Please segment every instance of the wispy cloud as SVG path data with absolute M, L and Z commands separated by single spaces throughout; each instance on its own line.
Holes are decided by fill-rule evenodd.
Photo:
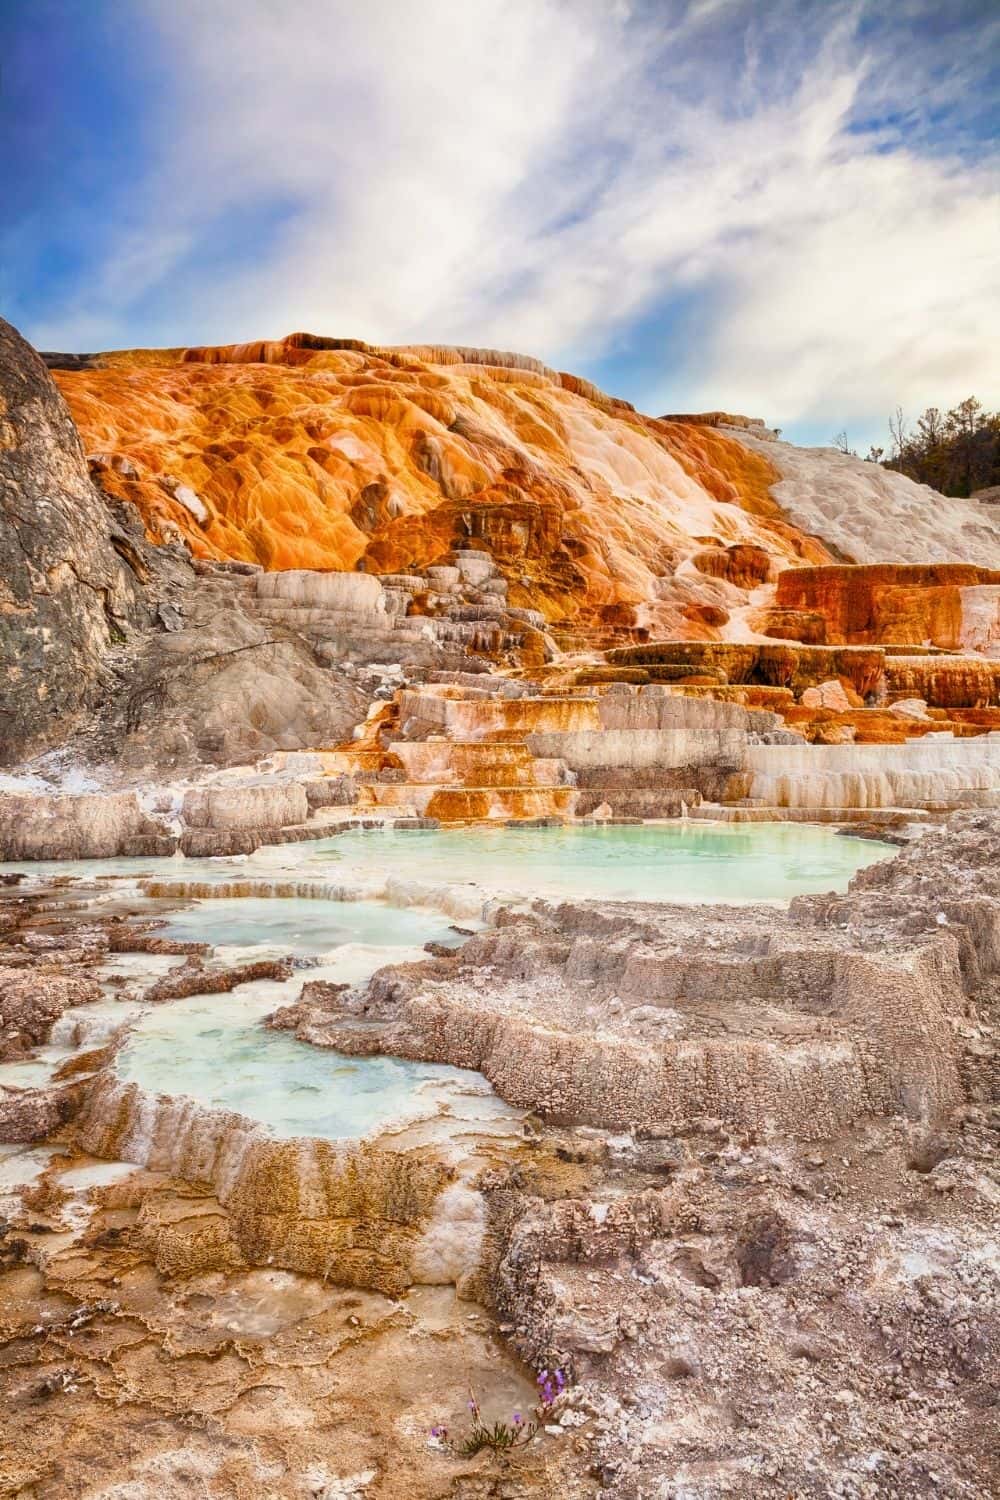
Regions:
M 664 340 L 646 354 L 638 397 L 647 408 L 718 405 L 763 412 L 786 427 L 870 430 L 890 407 L 997 391 L 1000 357 L 985 331 L 996 311 L 997 198 L 983 122 L 983 59 L 999 36 L 995 15 L 973 0 L 940 19 L 920 0 L 889 8 L 862 0 L 778 0 L 767 8 L 736 0 L 610 5 L 597 0 L 391 0 L 363 7 L 344 0 L 147 0 L 159 37 L 168 98 L 156 101 L 156 148 L 130 201 L 127 241 L 88 267 L 71 310 L 54 306 L 39 326 L 50 344 L 104 328 L 102 343 L 147 341 L 171 324 L 170 342 L 275 335 L 300 327 L 394 342 L 418 339 L 498 344 L 595 371 L 621 338 Z M 652 314 L 675 295 L 699 296 L 699 329 L 677 348 Z

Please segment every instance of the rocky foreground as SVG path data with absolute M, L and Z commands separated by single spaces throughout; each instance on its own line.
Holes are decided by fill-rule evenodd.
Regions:
M 26 1496 L 263 1495 L 673 1497 L 758 1496 L 985 1496 L 998 1486 L 996 1390 L 1000 1344 L 997 1024 L 1000 1019 L 1000 820 L 969 812 L 855 878 L 846 896 L 798 898 L 789 909 L 565 905 L 504 914 L 480 937 L 352 988 L 309 981 L 269 1021 L 314 1046 L 424 1058 L 481 1068 L 503 1098 L 526 1113 L 523 1140 L 487 1146 L 474 1186 L 429 1137 L 386 1158 L 378 1140 L 346 1160 L 301 1143 L 246 1142 L 245 1123 L 123 1092 L 112 1076 L 121 1030 L 87 1042 L 50 1086 L 6 1094 L 3 1137 L 46 1152 L 41 1175 L 8 1202 L 0 1299 L 5 1355 L 5 1492 Z M 89 1000 L 109 955 L 160 953 L 164 972 L 144 997 L 150 1004 L 247 981 L 194 944 L 170 943 L 128 903 L 42 882 L 9 886 L 3 901 L 4 1055 L 25 1059 Z M 532 1405 L 534 1372 L 559 1369 L 567 1388 L 543 1409 L 540 1435 L 504 1457 L 461 1458 L 428 1431 L 441 1422 L 460 1434 L 468 1386 L 497 1417 Z M 105 1180 L 96 1157 L 133 1163 Z

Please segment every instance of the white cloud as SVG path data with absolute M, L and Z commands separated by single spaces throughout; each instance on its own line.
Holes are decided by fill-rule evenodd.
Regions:
M 154 0 L 177 89 L 162 127 L 162 165 L 137 191 L 129 244 L 98 281 L 87 316 L 135 338 L 142 298 L 159 277 L 183 313 L 188 336 L 206 340 L 279 335 L 298 327 L 395 343 L 419 339 L 516 347 L 562 364 L 598 357 L 622 328 L 677 290 L 711 289 L 705 323 L 696 344 L 662 349 L 662 380 L 650 383 L 647 407 L 721 405 L 760 412 L 779 422 L 863 426 L 895 406 L 951 402 L 975 388 L 988 400 L 1000 379 L 1000 353 L 984 333 L 998 302 L 992 264 L 997 224 L 990 169 L 910 150 L 886 129 L 866 135 L 846 129 L 853 109 L 906 109 L 911 139 L 924 141 L 913 58 L 887 56 L 885 35 L 857 42 L 862 3 L 760 8 L 726 0 L 636 8 L 584 0 L 377 0 Z M 186 256 L 221 219 L 276 205 L 287 211 L 283 226 L 235 266 L 189 265 Z M 955 65 L 926 84 L 937 110 L 970 88 L 969 68 Z

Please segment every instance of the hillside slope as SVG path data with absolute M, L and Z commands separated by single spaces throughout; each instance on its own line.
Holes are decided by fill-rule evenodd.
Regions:
M 1000 515 L 977 502 L 946 499 L 902 476 L 826 449 L 800 449 L 774 440 L 762 424 L 721 414 L 653 418 L 529 357 L 487 350 L 433 346 L 386 348 L 298 333 L 283 340 L 228 346 L 48 357 L 105 493 L 137 506 L 152 539 L 185 538 L 197 558 L 250 561 L 270 570 L 298 568 L 418 575 L 467 546 L 491 552 L 507 582 L 511 606 L 536 610 L 558 631 L 697 640 L 754 639 L 778 572 L 791 567 L 864 562 L 919 563 L 950 561 L 1000 568 Z
M 478 350 L 326 348 L 302 335 L 274 344 L 89 356 L 55 372 L 91 454 L 102 455 L 104 489 L 137 503 L 153 535 L 184 534 L 197 556 L 257 561 L 269 569 L 299 567 L 418 573 L 464 544 L 490 549 L 511 585 L 511 603 L 539 609 L 549 621 L 647 626 L 660 635 L 707 636 L 778 567 L 832 560 L 824 545 L 787 522 L 769 490 L 781 477 L 768 458 L 714 428 L 645 417 L 585 384 L 525 358 Z
M 839 452 L 834 448 L 800 448 L 787 443 L 764 442 L 749 432 L 742 432 L 739 440 L 776 466 L 782 478 L 770 491 L 793 525 L 822 536 L 827 545 L 857 564 L 924 564 L 930 561 L 964 563 L 995 569 L 1000 568 L 1000 518 L 997 507 L 971 500 L 946 496 L 899 473 Z

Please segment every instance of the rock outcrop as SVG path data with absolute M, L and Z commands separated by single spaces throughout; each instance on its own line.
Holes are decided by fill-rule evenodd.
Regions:
M 5 972 L 0 977 L 0 1062 L 14 1059 L 41 1043 L 47 1041 L 54 1022 L 67 1008 L 100 1000 L 103 994 L 98 984 L 83 974 L 56 971 L 45 973 L 36 969 L 25 972 Z
M 137 576 L 116 547 L 128 555 L 128 538 L 114 525 L 106 502 L 89 477 L 80 440 L 64 400 L 39 357 L 10 324 L 0 321 L 0 600 L 0 764 L 8 764 L 64 738 L 80 716 L 92 707 L 105 685 L 105 659 L 110 648 L 147 616 Z
M 898 742 L 933 731 L 972 736 L 994 726 L 1000 695 L 1000 664 L 995 660 L 1000 528 L 979 502 L 946 501 L 894 474 L 820 449 L 803 456 L 754 421 L 719 412 L 655 419 L 533 359 L 496 351 L 435 346 L 385 348 L 300 334 L 282 341 L 48 359 L 83 431 L 99 493 L 81 472 L 79 445 L 73 447 L 74 474 L 105 527 L 126 527 L 110 541 L 144 580 L 135 602 L 152 629 L 121 654 L 118 683 L 88 751 L 133 773 L 255 762 L 276 751 L 332 750 L 360 736 L 363 753 L 344 756 L 341 771 L 362 773 L 362 805 L 452 819 L 598 812 L 673 815 L 702 792 L 699 778 L 687 776 L 676 724 L 614 725 L 596 708 L 608 686 L 667 684 L 675 695 L 773 716 L 753 733 L 786 733 L 826 745 Z M 436 790 L 426 766 L 412 777 L 390 747 L 395 740 L 521 741 L 519 769 L 456 748 L 461 767 Z M 518 669 L 539 673 L 539 688 L 515 702 L 457 680 L 464 672 Z M 245 823 L 187 830 L 189 852 L 236 852 L 252 831 L 281 826 Z M 712 800 L 733 763 L 724 725 L 707 724 L 688 764 L 709 766 L 708 739 L 718 740 Z M 149 554 L 181 556 L 190 548 L 195 564 L 166 597 Z M 927 718 L 888 713 L 895 698 L 925 700 Z M 456 692 L 422 690 L 427 674 L 456 673 Z M 371 701 L 398 689 L 395 711 L 368 722 Z M 923 545 L 948 563 L 912 566 L 912 549 Z M 846 566 L 838 559 L 874 556 L 879 567 Z
M 134 792 L 67 795 L 40 793 L 0 793 L 0 860 L 109 858 L 122 855 L 155 855 L 172 853 L 176 843 L 162 820 L 147 816 Z
M 773 609 L 766 611 L 760 625 L 763 633 L 831 645 L 926 644 L 950 650 L 988 650 L 1000 642 L 1000 570 L 956 564 L 895 566 L 883 564 L 878 566 L 798 568 L 785 570 L 778 577 Z
M 109 494 L 135 502 L 154 535 L 183 535 L 200 557 L 245 559 L 272 569 L 327 569 L 406 575 L 449 562 L 457 546 L 486 550 L 510 585 L 510 604 L 535 610 L 563 630 L 643 631 L 689 639 L 739 638 L 749 596 L 783 569 L 840 560 L 922 562 L 929 557 L 1000 567 L 1000 522 L 978 501 L 949 500 L 896 474 L 827 450 L 800 450 L 776 441 L 761 423 L 718 413 L 649 418 L 582 381 L 529 358 L 495 351 L 434 346 L 382 348 L 356 341 L 298 334 L 280 341 L 157 351 L 124 351 L 73 359 L 50 357 Z

